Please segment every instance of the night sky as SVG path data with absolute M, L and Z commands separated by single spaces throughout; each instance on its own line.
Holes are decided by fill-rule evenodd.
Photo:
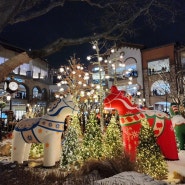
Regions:
M 89 33 L 87 22 L 96 22 L 96 14 L 99 14 L 96 9 L 92 8 L 85 4 L 79 4 L 66 4 L 64 8 L 59 7 L 54 9 L 47 14 L 29 21 L 20 23 L 6 27 L 0 35 L 0 40 L 4 42 L 27 50 L 31 48 L 32 50 L 41 48 L 52 42 L 60 37 L 77 38 L 81 36 L 88 35 Z M 145 45 L 145 47 L 153 47 L 175 42 L 185 43 L 185 14 L 177 18 L 175 23 L 166 23 L 158 25 L 157 29 L 155 30 L 148 26 L 143 26 L 141 21 L 139 28 L 136 32 L 135 36 L 128 38 L 126 38 L 125 42 L 132 42 L 132 43 Z M 52 66 L 57 68 L 61 65 L 66 63 L 70 56 L 71 56 L 75 53 L 77 57 L 81 58 L 82 62 L 87 62 L 85 57 L 93 52 L 91 45 L 88 43 L 78 46 L 73 46 L 64 48 L 59 52 L 45 58 Z

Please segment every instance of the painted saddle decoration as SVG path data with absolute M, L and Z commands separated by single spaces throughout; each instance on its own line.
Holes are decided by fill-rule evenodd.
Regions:
M 130 156 L 131 160 L 135 160 L 136 155 L 136 151 L 138 143 L 138 138 L 141 126 L 141 119 L 146 118 L 153 129 L 156 137 L 157 137 L 157 142 L 160 147 L 163 154 L 166 159 L 173 160 L 178 160 L 178 152 L 175 137 L 174 131 L 172 127 L 172 123 L 170 117 L 165 113 L 158 111 L 146 110 L 140 109 L 135 105 L 131 102 L 131 96 L 127 97 L 125 92 L 121 91 L 118 90 L 116 86 L 112 86 L 111 91 L 111 92 L 104 100 L 104 104 L 105 108 L 113 108 L 117 110 L 119 114 L 121 127 L 122 129 L 122 135 L 124 146 L 125 152 Z
M 179 149 L 181 150 L 185 150 L 185 119 L 180 113 L 179 109 L 177 105 L 172 103 L 170 109 L 170 114 L 172 118 L 171 117 L 172 121 L 172 122 L 175 132 L 179 145 Z
M 31 143 L 44 143 L 44 157 L 43 166 L 49 167 L 54 166 L 56 162 L 60 160 L 61 152 L 61 135 L 64 130 L 64 121 L 67 115 L 71 115 L 78 112 L 78 108 L 73 103 L 71 95 L 68 95 L 68 97 L 61 99 L 56 100 L 52 105 L 50 109 L 47 114 L 39 118 L 35 118 L 25 119 L 17 123 L 13 132 L 13 138 L 11 158 L 12 162 L 17 161 L 18 163 L 22 163 L 28 160 L 30 151 Z

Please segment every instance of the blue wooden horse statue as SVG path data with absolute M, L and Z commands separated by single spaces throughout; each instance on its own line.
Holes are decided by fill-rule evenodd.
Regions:
M 48 167 L 54 166 L 56 162 L 60 160 L 61 152 L 61 136 L 64 129 L 64 121 L 67 115 L 78 114 L 78 108 L 72 100 L 72 96 L 68 95 L 66 98 L 56 100 L 52 105 L 46 115 L 39 118 L 35 118 L 25 119 L 17 123 L 13 132 L 13 139 L 12 146 L 11 161 L 13 162 L 17 161 L 20 165 L 24 161 L 28 161 L 30 149 L 32 143 L 44 143 L 44 155 L 43 166 Z

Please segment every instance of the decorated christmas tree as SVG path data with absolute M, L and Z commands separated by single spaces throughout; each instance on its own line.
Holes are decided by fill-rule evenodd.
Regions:
M 81 130 L 79 120 L 77 116 L 73 116 L 72 120 L 65 137 L 65 141 L 64 141 L 62 154 L 61 161 L 61 168 L 70 170 L 74 168 L 78 168 L 80 166 L 81 156 L 81 146 L 80 142 L 81 134 Z
M 166 177 L 168 172 L 167 168 L 167 164 L 161 152 L 160 148 L 157 144 L 156 142 L 156 138 L 154 134 L 153 130 L 146 119 L 141 120 L 141 122 L 142 125 L 141 128 L 139 135 L 139 143 L 137 149 L 136 163 L 138 171 L 141 173 L 143 173 L 151 176 L 154 178 L 159 180 L 167 178 Z
M 121 156 L 123 153 L 123 144 L 120 130 L 119 126 L 116 121 L 115 117 L 112 117 L 108 126 L 106 130 L 105 137 L 104 135 L 103 152 L 104 156 L 109 158 L 113 158 L 117 156 Z
M 89 159 L 98 159 L 103 156 L 102 155 L 103 150 L 102 149 L 102 135 L 101 131 L 100 126 L 97 122 L 97 118 L 96 118 L 95 114 L 91 113 L 89 116 L 89 120 L 88 118 L 86 128 L 83 141 L 82 154 L 84 160 Z

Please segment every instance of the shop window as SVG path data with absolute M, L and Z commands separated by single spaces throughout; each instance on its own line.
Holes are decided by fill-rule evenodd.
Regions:
M 18 90 L 15 94 L 15 98 L 20 99 L 26 99 L 27 95 L 25 86 L 24 85 L 20 84 Z
M 9 59 L 2 57 L 0 57 L 0 64 L 2 64 Z
M 126 93 L 133 96 L 136 96 L 138 91 L 140 88 L 141 87 L 137 84 L 130 84 L 132 85 L 122 86 L 118 86 L 118 89 L 121 90 L 128 92 Z
M 42 93 L 39 93 L 42 91 L 36 87 L 34 87 L 33 90 L 33 98 L 40 99 L 41 99 Z
M 119 78 L 122 79 L 130 77 L 138 77 L 137 66 L 137 62 L 135 58 L 131 57 L 127 58 L 125 61 L 119 60 L 114 62 L 110 65 L 109 66 L 109 71 L 111 76 L 113 77 L 117 76 L 116 77 L 119 81 Z
M 170 63 L 169 58 L 165 58 L 167 59 L 161 59 L 149 62 L 148 63 L 148 75 L 152 75 L 161 73 L 165 72 L 169 72 L 170 70 Z
M 154 96 L 162 96 L 170 93 L 170 86 L 168 82 L 161 80 L 157 80 L 159 81 L 156 81 L 152 84 L 151 89 L 151 94 Z

